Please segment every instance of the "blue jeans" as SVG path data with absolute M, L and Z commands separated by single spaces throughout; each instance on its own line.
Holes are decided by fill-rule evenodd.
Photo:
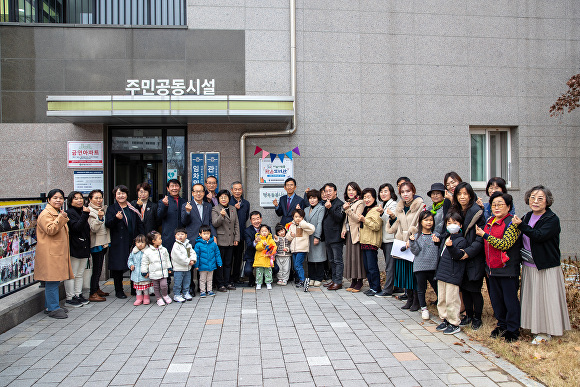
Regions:
M 45 305 L 46 309 L 50 312 L 60 308 L 59 303 L 59 287 L 60 281 L 45 281 Z
M 343 245 L 342 241 L 337 243 L 326 243 L 326 251 L 328 260 L 331 268 L 332 274 L 332 281 L 337 284 L 342 284 L 343 276 L 344 265 L 343 256 Z
M 191 273 L 188 269 L 187 271 L 173 271 L 174 279 L 174 283 L 173 290 L 174 296 L 180 295 L 184 295 L 189 292 L 189 288 L 191 281 Z
M 363 263 L 365 270 L 367 274 L 367 278 L 369 283 L 369 287 L 377 292 L 381 290 L 380 285 L 380 277 L 378 265 L 378 250 L 373 250 L 361 249 L 363 257 Z
M 305 280 L 305 275 L 303 265 L 305 259 L 306 253 L 304 252 L 300 252 L 296 253 L 293 253 L 294 270 L 295 270 L 297 275 L 301 282 Z

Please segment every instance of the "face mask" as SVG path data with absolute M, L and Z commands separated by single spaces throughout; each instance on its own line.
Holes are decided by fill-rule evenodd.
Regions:
M 460 226 L 456 224 L 449 224 L 451 225 L 447 225 L 447 231 L 452 234 L 458 233 L 460 230 Z

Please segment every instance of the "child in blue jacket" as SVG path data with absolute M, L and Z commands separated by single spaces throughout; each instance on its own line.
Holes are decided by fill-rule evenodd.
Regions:
M 197 261 L 194 266 L 199 269 L 200 276 L 199 283 L 200 289 L 200 297 L 204 298 L 207 296 L 215 296 L 215 294 L 212 290 L 213 282 L 213 271 L 218 267 L 222 266 L 221 256 L 217 245 L 211 236 L 211 227 L 204 225 L 202 225 L 199 230 L 199 236 L 197 237 L 194 249 L 197 257 Z

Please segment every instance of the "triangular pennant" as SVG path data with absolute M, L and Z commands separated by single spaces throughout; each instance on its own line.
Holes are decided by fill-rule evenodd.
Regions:
M 264 150 L 262 150 L 262 161 L 266 156 L 270 155 L 268 154 L 270 153 Z
M 300 156 L 300 154 L 299 147 L 295 147 L 292 151 L 298 155 Z
M 259 146 L 256 146 L 255 150 L 254 155 L 258 154 L 261 150 L 262 152 L 262 148 L 259 147 Z
M 292 155 L 292 151 L 288 151 L 290 152 L 286 152 L 285 155 L 291 160 L 293 159 Z
M 278 157 L 282 163 L 284 160 L 284 158 L 285 154 L 281 153 L 283 154 L 278 154 Z
M 276 159 L 277 155 L 275 153 L 271 153 L 270 156 L 271 162 L 272 162 Z

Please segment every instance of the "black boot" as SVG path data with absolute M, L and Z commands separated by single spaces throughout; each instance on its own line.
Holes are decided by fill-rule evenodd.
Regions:
M 414 290 L 413 293 L 413 302 L 409 310 L 413 312 L 418 311 L 420 307 L 419 302 L 418 295 L 416 290 Z
M 407 297 L 407 301 L 405 305 L 400 308 L 403 309 L 410 309 L 410 308 L 413 304 L 414 298 L 414 294 L 413 290 L 409 289 L 407 289 L 406 292 Z

